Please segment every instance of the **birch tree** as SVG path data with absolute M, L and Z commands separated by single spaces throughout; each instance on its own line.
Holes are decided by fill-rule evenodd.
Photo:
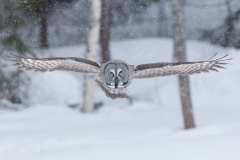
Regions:
M 186 42 L 185 27 L 184 22 L 185 24 L 184 15 L 184 10 L 185 0 L 171 0 L 172 2 L 172 13 L 173 27 L 174 47 L 174 61 L 182 62 L 187 61 L 186 48 Z M 178 76 L 179 88 L 181 100 L 182 109 L 185 128 L 186 129 L 187 129 L 195 127 L 192 108 L 191 97 L 189 81 L 189 77 L 187 76 Z
M 90 15 L 90 29 L 88 34 L 87 49 L 86 54 L 86 58 L 90 60 L 96 61 L 96 56 L 98 48 L 98 44 L 100 31 L 100 27 L 101 7 L 101 0 L 91 0 Z M 84 81 L 85 84 L 84 85 L 85 88 L 84 93 L 84 102 L 83 111 L 86 112 L 92 112 L 94 108 L 94 88 L 95 84 L 94 79 L 94 74 L 90 74 L 92 73 L 88 74 L 85 74 Z

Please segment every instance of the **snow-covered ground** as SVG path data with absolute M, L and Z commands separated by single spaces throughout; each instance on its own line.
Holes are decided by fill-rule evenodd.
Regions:
M 191 76 L 191 88 L 195 119 L 197 128 L 189 130 L 184 130 L 176 76 L 164 77 L 150 79 L 134 80 L 130 86 L 129 91 L 133 98 L 132 103 L 124 99 L 112 100 L 106 97 L 97 85 L 95 97 L 96 102 L 102 101 L 104 106 L 92 114 L 84 114 L 67 106 L 69 104 L 82 103 L 82 74 L 66 72 L 38 73 L 30 71 L 29 74 L 32 78 L 30 86 L 31 99 L 29 101 L 29 108 L 16 112 L 5 110 L 0 111 L 0 160 L 116 160 L 197 160 L 240 160 L 240 154 L 240 74 L 240 56 L 237 50 L 231 49 L 225 49 L 210 45 L 204 42 L 188 41 L 188 61 L 208 60 L 214 53 L 218 52 L 217 58 L 229 53 L 232 58 L 231 65 L 226 66 L 227 70 L 222 70 L 218 73 L 214 72 Z M 130 64 L 137 64 L 162 61 L 172 61 L 172 39 L 142 39 L 112 42 L 111 49 L 113 58 L 125 60 Z M 50 49 L 43 56 L 84 56 L 85 46 L 75 46 Z

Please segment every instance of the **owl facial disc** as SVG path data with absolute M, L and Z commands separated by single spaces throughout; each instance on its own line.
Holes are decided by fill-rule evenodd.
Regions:
M 115 88 L 113 89 L 120 88 L 124 88 L 128 81 L 128 77 L 129 77 L 128 73 L 128 69 L 126 65 L 122 63 L 118 63 L 114 64 L 115 63 L 110 63 L 108 64 L 107 64 L 104 71 L 104 75 L 106 80 L 106 84 L 111 88 Z

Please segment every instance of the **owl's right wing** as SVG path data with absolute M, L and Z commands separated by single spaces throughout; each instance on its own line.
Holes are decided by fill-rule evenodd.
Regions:
M 215 68 L 225 68 L 221 66 L 224 65 L 225 65 L 224 61 L 228 60 L 232 60 L 230 59 L 224 59 L 224 58 L 229 55 L 226 55 L 218 59 L 212 60 L 210 60 L 216 55 L 216 54 L 209 60 L 205 61 L 191 62 L 186 62 L 168 63 L 164 62 L 145 64 L 137 65 L 134 70 L 133 77 L 134 78 L 149 78 L 161 76 L 178 75 L 186 76 L 187 75 L 195 74 L 203 72 L 209 72 L 210 70 L 215 71 L 219 71 Z
M 23 57 L 11 54 L 7 55 L 7 57 L 11 58 L 11 60 L 15 62 L 13 65 L 17 66 L 18 71 L 20 69 L 33 70 L 41 72 L 51 71 L 60 70 L 71 71 L 75 72 L 88 73 L 99 73 L 101 65 L 97 63 L 96 62 L 81 58 L 75 57 L 68 57 L 62 58 L 64 57 L 48 58 L 37 58 Z

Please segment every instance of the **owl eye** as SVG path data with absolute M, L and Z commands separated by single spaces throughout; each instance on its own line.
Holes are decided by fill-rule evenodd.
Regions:
M 123 74 L 123 72 L 121 70 L 119 73 L 119 76 L 122 76 Z
M 114 73 L 112 72 L 110 72 L 110 76 L 113 77 L 114 75 Z

